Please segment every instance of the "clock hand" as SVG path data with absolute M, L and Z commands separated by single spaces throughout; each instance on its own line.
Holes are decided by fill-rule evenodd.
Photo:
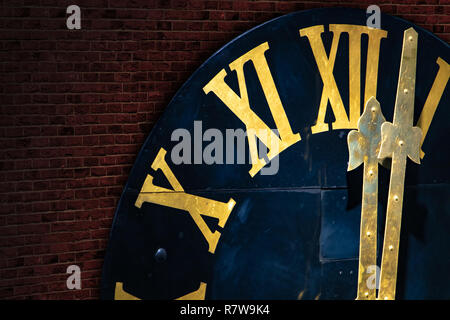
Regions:
M 382 124 L 381 129 L 382 138 L 380 151 L 378 156 L 379 160 L 391 156 L 392 161 L 384 241 L 383 246 L 380 281 L 380 288 L 377 299 L 391 300 L 395 298 L 399 245 L 404 185 L 406 162 L 407 156 L 415 162 L 420 163 L 419 155 L 422 132 L 420 128 L 413 126 L 413 121 L 417 52 L 417 33 L 412 27 L 404 31 L 402 54 L 394 113 L 393 123 L 386 122 Z
M 376 265 L 377 241 L 377 220 L 378 176 L 378 160 L 377 156 L 379 151 L 381 139 L 381 125 L 386 121 L 382 114 L 379 102 L 372 96 L 367 103 L 363 113 L 358 121 L 358 130 L 351 130 L 347 136 L 349 152 L 348 172 L 352 170 L 364 162 L 363 190 L 361 214 L 360 240 L 359 253 L 359 266 L 358 281 L 357 300 L 375 300 L 376 296 L 376 286 L 370 287 L 368 283 L 368 279 L 371 274 L 367 272 L 369 267 Z

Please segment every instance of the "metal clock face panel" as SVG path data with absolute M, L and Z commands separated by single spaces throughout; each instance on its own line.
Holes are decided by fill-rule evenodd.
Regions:
M 179 90 L 150 134 L 136 160 L 116 211 L 102 276 L 102 297 L 109 299 L 355 299 L 357 295 L 360 246 L 361 205 L 364 194 L 363 183 L 366 172 L 363 166 L 349 172 L 349 149 L 346 138 L 351 130 L 358 130 L 358 123 L 367 101 L 374 96 L 385 119 L 395 126 L 394 111 L 401 82 L 401 61 L 405 61 L 405 29 L 417 34 L 417 59 L 413 97 L 413 125 L 420 127 L 422 133 L 420 165 L 407 159 L 398 261 L 396 299 L 429 299 L 450 298 L 450 279 L 445 273 L 450 267 L 450 151 L 448 147 L 450 104 L 448 83 L 450 56 L 449 46 L 427 31 L 398 18 L 382 15 L 380 29 L 366 27 L 366 12 L 352 9 L 318 9 L 286 15 L 256 27 L 227 44 L 204 63 Z M 195 158 L 195 152 L 202 154 L 210 141 L 202 141 L 202 147 L 194 144 L 209 129 L 217 129 L 226 137 L 226 129 L 246 131 L 245 152 L 248 160 L 261 140 L 267 147 L 259 161 L 241 163 L 227 163 L 224 146 L 222 163 L 207 164 Z M 378 193 L 375 200 L 376 222 L 376 265 L 380 266 L 389 193 L 391 166 L 378 167 Z M 171 154 L 179 141 L 171 141 L 172 133 L 178 128 L 190 133 L 191 163 L 174 164 Z M 276 174 L 260 174 L 276 162 Z M 401 94 L 407 94 L 406 88 L 401 87 Z

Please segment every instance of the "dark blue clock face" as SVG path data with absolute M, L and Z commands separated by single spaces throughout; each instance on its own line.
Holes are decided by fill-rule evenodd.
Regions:
M 387 121 L 392 122 L 398 81 L 404 31 L 412 26 L 418 35 L 414 114 L 414 125 L 420 125 L 424 134 L 421 164 L 407 163 L 397 282 L 397 299 L 450 298 L 450 278 L 446 275 L 450 267 L 450 151 L 448 147 L 450 108 L 450 91 L 446 86 L 450 71 L 450 46 L 429 32 L 399 18 L 381 15 L 381 29 L 366 27 L 367 12 L 351 9 L 319 9 L 290 14 L 273 20 L 254 28 L 227 44 L 204 63 L 179 90 L 150 134 L 138 155 L 116 210 L 103 270 L 102 291 L 103 298 L 176 299 L 182 297 L 216 299 L 355 299 L 357 287 L 363 168 L 347 172 L 348 157 L 347 132 L 354 129 L 368 99 L 375 96 Z M 380 166 L 378 198 L 378 256 L 381 257 L 390 170 Z M 237 163 L 242 150 L 237 143 L 231 148 L 227 130 L 247 132 L 244 141 L 244 163 Z M 261 164 L 250 162 L 252 149 L 256 146 L 260 150 Z M 185 134 L 183 154 L 179 153 L 181 137 L 173 132 Z M 211 165 L 204 155 L 209 153 L 215 159 Z M 210 153 L 214 141 L 217 148 Z M 261 148 L 260 140 L 269 148 Z

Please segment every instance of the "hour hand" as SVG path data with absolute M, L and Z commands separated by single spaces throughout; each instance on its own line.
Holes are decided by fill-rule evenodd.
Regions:
M 349 156 L 348 171 L 353 170 L 364 162 L 363 190 L 361 216 L 358 285 L 357 300 L 374 300 L 376 297 L 376 287 L 369 284 L 368 281 L 371 275 L 368 271 L 370 267 L 376 265 L 377 240 L 377 222 L 378 176 L 378 160 L 377 156 L 379 151 L 381 139 L 381 125 L 386 121 L 382 114 L 379 102 L 372 96 L 366 104 L 364 111 L 358 122 L 358 131 L 352 130 L 347 137 L 349 152 Z

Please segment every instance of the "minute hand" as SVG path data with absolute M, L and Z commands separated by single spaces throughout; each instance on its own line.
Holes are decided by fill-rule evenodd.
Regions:
M 420 163 L 420 144 L 422 133 L 421 129 L 413 126 L 415 86 L 417 55 L 417 33 L 412 27 L 404 31 L 402 53 L 394 113 L 393 123 L 386 122 L 381 125 L 381 145 L 378 158 L 392 157 L 392 161 L 386 221 L 381 267 L 380 284 L 378 299 L 395 299 L 400 234 L 406 163 L 407 156 L 416 163 Z

